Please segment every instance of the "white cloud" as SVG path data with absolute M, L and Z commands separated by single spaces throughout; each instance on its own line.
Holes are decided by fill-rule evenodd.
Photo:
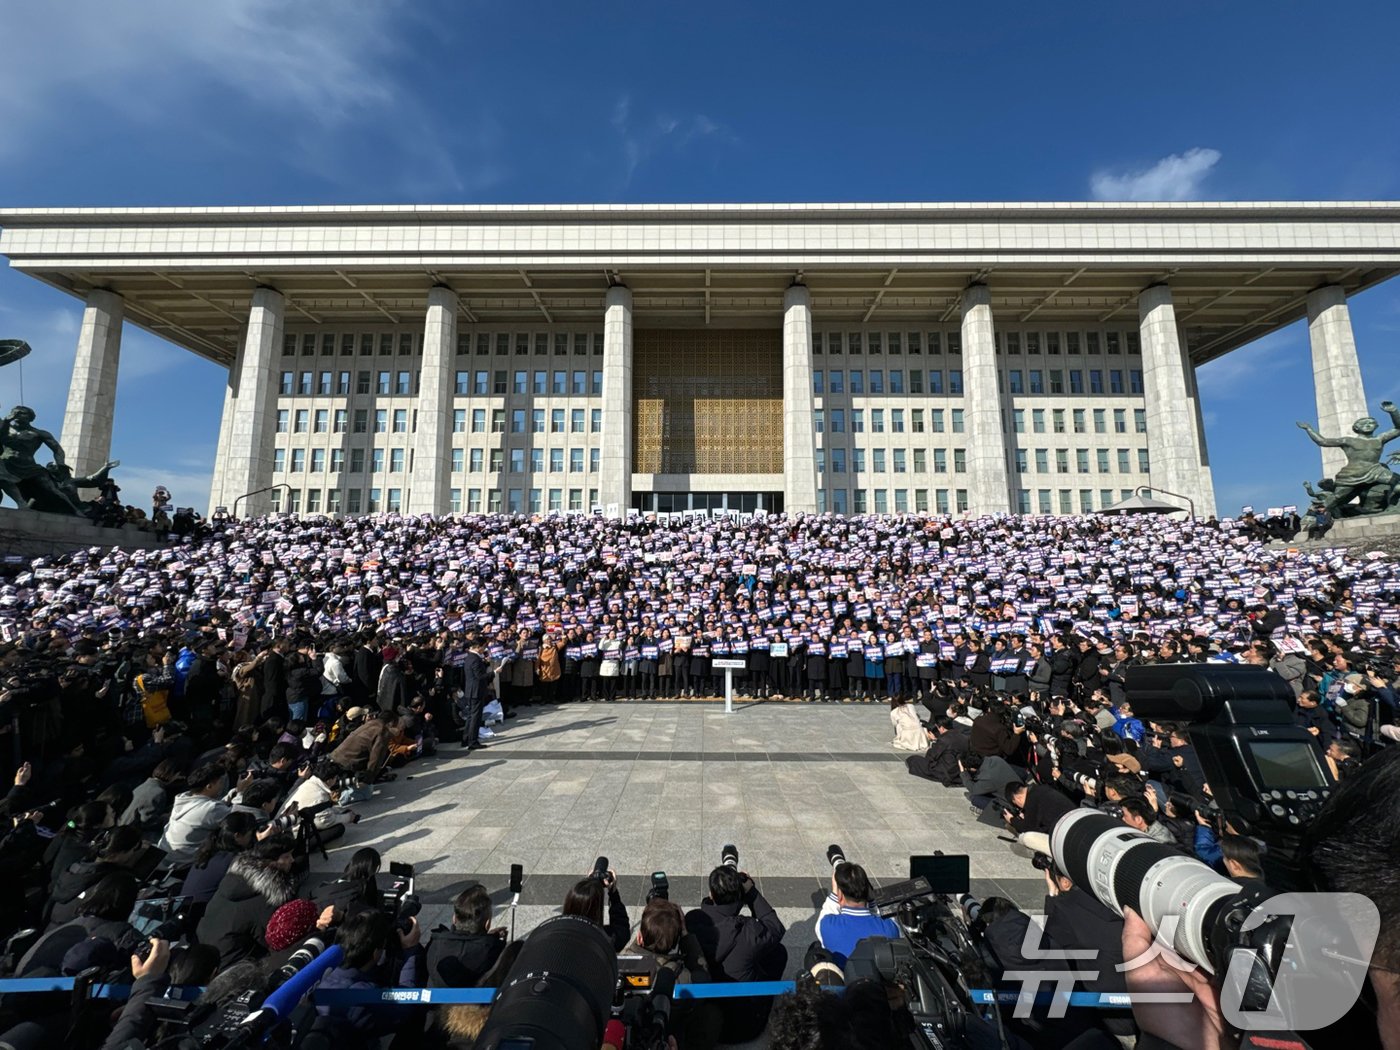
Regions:
M 64 4 L 13 4 L 5 12 L 5 61 L 0 64 L 0 117 L 10 153 L 21 155 L 74 114 L 110 114 L 156 128 L 175 127 L 175 114 L 195 114 L 202 134 L 219 141 L 220 103 L 250 105 L 267 126 L 259 147 L 283 140 L 279 150 L 322 176 L 344 175 L 327 137 L 332 130 L 354 140 L 367 126 L 392 138 L 406 178 L 459 189 L 463 182 L 440 136 L 428 134 L 427 116 L 395 76 L 403 55 L 403 29 L 417 15 L 400 0 L 143 0 L 129 4 L 106 0 L 71 0 Z
M 1091 187 L 1094 198 L 1103 201 L 1178 201 L 1196 199 L 1200 196 L 1201 184 L 1221 158 L 1221 153 L 1215 149 L 1197 147 L 1180 154 L 1173 154 L 1161 159 L 1149 168 L 1122 172 L 1100 171 L 1092 176 Z
M 621 140 L 625 172 L 624 186 L 630 183 L 638 168 L 650 157 L 664 150 L 678 151 L 697 139 L 710 138 L 733 141 L 733 137 L 722 125 L 703 113 L 680 117 L 667 113 L 661 113 L 648 117 L 634 117 L 631 96 L 625 94 L 616 101 L 610 120 Z

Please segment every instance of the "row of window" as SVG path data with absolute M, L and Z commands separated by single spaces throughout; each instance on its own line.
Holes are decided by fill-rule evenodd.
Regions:
M 818 512 L 844 514 L 926 513 L 932 511 L 942 514 L 967 512 L 969 505 L 968 490 L 960 488 L 952 490 L 941 488 L 932 490 L 933 503 L 930 507 L 930 489 L 916 489 L 898 488 L 891 490 L 878 488 L 849 490 L 843 489 L 821 489 L 818 493 Z
M 1140 353 L 1140 337 L 1138 331 L 1031 331 L 1007 330 L 996 332 L 997 353 L 1008 355 L 1081 355 L 1119 355 Z M 956 355 L 962 353 L 960 328 L 946 331 L 914 332 L 813 332 L 813 350 L 815 354 L 838 355 L 923 354 L 926 346 L 930 355 L 944 354 Z
M 1036 489 L 1035 511 L 1032 510 L 1032 490 L 1020 489 L 1017 498 L 1017 512 L 1021 514 L 1037 513 L 1046 515 L 1055 513 L 1066 514 L 1076 513 L 1074 490 L 1057 489 L 1058 507 L 1052 498 L 1057 492 L 1047 489 Z M 1133 489 L 1105 489 L 1098 490 L 1098 509 L 1104 509 L 1120 501 L 1130 498 L 1134 493 Z M 1094 489 L 1078 489 L 1078 513 L 1088 514 L 1095 510 Z
M 544 473 L 547 467 L 549 473 L 564 473 L 567 458 L 567 473 L 584 473 L 586 454 L 587 472 L 596 474 L 600 468 L 600 448 L 546 448 L 451 449 L 450 468 L 454 473 L 508 470 L 512 473 Z M 338 473 L 347 470 L 347 449 L 288 449 L 279 447 L 274 449 L 273 470 L 277 473 L 325 472 Z M 414 465 L 414 453 L 410 448 L 352 448 L 348 450 L 348 473 L 363 474 L 367 465 L 371 473 L 412 472 Z
M 460 396 L 518 395 L 597 396 L 602 394 L 602 372 L 598 370 L 509 371 L 505 370 L 456 370 L 454 377 L 454 394 Z M 353 387 L 355 395 L 415 396 L 420 390 L 420 373 L 416 370 L 349 371 L 345 370 L 281 371 L 279 379 L 279 394 L 283 396 L 350 396 Z
M 898 448 L 887 450 L 883 448 L 864 449 L 860 448 L 848 450 L 839 448 L 815 450 L 817 472 L 846 473 L 848 462 L 851 473 L 865 473 L 868 466 L 873 473 L 885 473 L 888 469 L 895 473 L 908 473 L 912 462 L 912 472 L 918 474 L 927 473 L 932 451 L 931 461 L 934 473 L 948 473 L 949 450 L 941 448 L 929 450 L 921 448 L 912 449 Z M 967 473 L 966 448 L 951 449 L 953 473 Z
M 276 415 L 276 433 L 368 433 L 372 429 L 374 433 L 416 433 L 417 410 L 397 409 L 375 409 L 372 418 L 368 409 L 299 409 L 295 410 L 279 409 Z M 505 433 L 509 422 L 510 433 L 566 433 L 578 433 L 591 432 L 601 433 L 602 409 L 557 409 L 511 410 L 508 420 L 505 409 L 495 409 L 490 412 L 490 433 Z M 475 409 L 470 412 L 470 432 L 487 433 L 487 409 Z M 453 409 L 452 432 L 468 432 L 469 418 L 467 409 Z
M 481 513 L 484 509 L 492 513 L 535 513 L 572 511 L 579 512 L 597 504 L 598 489 L 586 489 L 587 501 L 585 505 L 585 490 L 581 488 L 520 489 L 512 488 L 506 490 L 473 488 L 464 490 L 453 487 L 450 491 L 450 513 Z M 403 511 L 405 491 L 397 486 L 385 489 L 375 487 L 366 489 L 293 489 L 284 492 L 281 488 L 271 491 L 273 513 L 339 514 L 356 515 L 363 513 L 398 513 Z
M 816 395 L 849 393 L 855 395 L 888 393 L 892 395 L 961 395 L 965 392 L 962 369 L 903 370 L 813 369 L 813 390 Z M 1143 395 L 1143 372 L 1139 369 L 1068 369 L 998 370 L 998 383 L 1003 392 L 1015 395 L 1028 394 L 1077 395 L 1090 394 Z
M 813 333 L 813 353 L 831 355 L 908 355 L 961 353 L 961 331 L 953 329 L 946 331 L 891 332 L 869 331 L 840 332 L 818 331 Z M 604 334 L 600 332 L 459 332 L 456 354 L 534 356 L 603 356 Z M 997 331 L 997 352 L 1006 355 L 1116 355 L 1141 353 L 1139 332 L 1133 331 Z M 370 333 L 345 333 L 323 332 L 289 333 L 284 337 L 284 356 L 409 356 L 422 353 L 423 333 L 419 331 Z
M 1093 432 L 1097 434 L 1108 433 L 1108 410 L 1097 408 L 1091 410 L 1091 416 L 1083 409 L 1070 409 L 1068 416 L 1073 433 L 1081 434 L 1087 433 L 1088 419 L 1092 418 Z M 1050 418 L 1051 433 L 1066 433 L 1066 409 L 1051 409 Z M 1111 410 L 1112 420 L 1112 433 L 1128 433 L 1126 409 L 1116 408 Z M 1046 433 L 1046 409 L 1031 409 L 1031 433 Z M 1026 412 L 1023 408 L 1012 409 L 1012 428 L 1015 433 L 1026 433 Z M 1147 433 L 1146 409 L 1133 409 L 1133 432 L 1141 434 Z
M 1050 473 L 1050 454 L 1053 450 L 1056 473 L 1070 473 L 1070 453 L 1074 455 L 1075 472 L 1083 474 L 1091 473 L 1089 449 L 1048 449 L 1041 448 L 1032 450 L 1035 473 Z M 1093 450 L 1093 458 L 1098 473 L 1113 473 L 1115 468 L 1118 473 L 1129 473 L 1133 450 L 1122 448 L 1114 450 L 1100 448 Z M 1015 469 L 1023 474 L 1029 471 L 1030 458 L 1026 449 L 1018 448 L 1014 450 Z M 1138 448 L 1136 458 L 1138 472 L 1147 473 L 1150 469 L 1149 451 L 1145 448 Z
M 422 352 L 423 334 L 420 330 L 399 332 L 357 333 L 314 332 L 289 333 L 284 336 L 283 352 L 285 356 L 301 355 L 305 357 L 320 356 L 408 356 Z M 496 354 L 547 356 L 552 351 L 555 356 L 576 355 L 603 355 L 603 336 L 602 332 L 584 333 L 483 333 L 462 332 L 457 336 L 457 355 L 465 355 L 474 351 L 479 356 L 489 356 L 494 348 Z

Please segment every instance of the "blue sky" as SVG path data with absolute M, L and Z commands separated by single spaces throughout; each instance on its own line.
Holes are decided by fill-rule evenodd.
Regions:
M 1400 193 L 1400 66 L 1393 60 L 1400 10 L 1384 2 L 1302 8 L 1266 3 L 1084 4 L 603 4 L 268 0 L 75 0 L 53 5 L 0 0 L 6 59 L 0 66 L 0 205 L 9 206 L 392 202 L 1217 199 L 1396 199 Z M 1201 369 L 1200 378 L 1220 510 L 1296 502 L 1301 480 L 1318 476 L 1318 459 L 1291 421 L 1315 415 L 1305 326 L 1298 324 Z M 114 444 L 127 497 L 140 500 L 161 479 L 180 502 L 205 507 L 224 379 L 217 368 L 131 327 L 125 334 Z M 23 368 L 24 397 L 50 429 L 59 430 L 80 313 L 77 302 L 12 272 L 0 271 L 0 337 L 25 337 L 36 349 Z M 1357 297 L 1352 311 L 1370 403 L 1399 396 L 1400 280 Z M 0 402 L 20 398 L 18 368 L 0 371 Z

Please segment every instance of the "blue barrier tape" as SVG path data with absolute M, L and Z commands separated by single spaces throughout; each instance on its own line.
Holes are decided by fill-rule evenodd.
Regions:
M 391 989 L 317 989 L 311 994 L 318 1005 L 343 1007 L 392 1003 L 404 1005 L 438 1005 L 491 1004 L 497 991 L 491 988 L 447 988 L 433 989 L 395 988 Z M 677 985 L 672 996 L 679 1000 L 711 1000 L 780 995 L 793 991 L 795 983 L 788 981 Z M 72 992 L 75 978 L 54 977 L 50 978 L 24 978 L 0 980 L 0 994 L 18 994 Z M 1131 1008 L 1131 996 L 1119 993 L 1074 992 L 1068 995 L 1068 1005 L 1076 1008 L 1121 1009 Z M 976 1005 L 1013 1005 L 1020 1001 L 1021 993 L 1013 989 L 974 989 L 969 993 Z M 93 985 L 89 993 L 92 998 L 126 999 L 130 992 L 130 985 Z M 171 989 L 167 996 L 182 999 L 195 999 L 204 989 L 191 986 Z M 1035 998 L 1036 1003 L 1043 1005 L 1065 997 L 1043 989 Z

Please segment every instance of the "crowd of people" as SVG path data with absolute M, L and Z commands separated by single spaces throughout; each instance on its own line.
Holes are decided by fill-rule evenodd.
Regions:
M 137 993 L 114 1030 L 110 1003 L 73 1011 L 67 1001 L 38 995 L 0 999 L 0 1045 L 144 1046 L 175 1022 L 148 1006 L 167 985 L 199 985 L 220 1002 L 269 980 L 309 936 L 336 937 L 347 955 L 325 987 L 490 983 L 515 956 L 496 930 L 480 886 L 456 897 L 452 927 L 428 934 L 386 894 L 379 855 L 360 849 L 338 881 L 309 885 L 307 855 L 354 828 L 357 803 L 396 768 L 451 742 L 481 748 L 484 704 L 495 697 L 509 718 L 523 705 L 716 695 L 715 657 L 745 659 L 735 685 L 747 695 L 819 702 L 886 702 L 912 774 L 955 788 L 1037 853 L 1058 815 L 1083 804 L 1105 807 L 1128 824 L 1242 878 L 1258 874 L 1258 846 L 1220 820 L 1182 725 L 1136 719 L 1123 682 L 1134 663 L 1231 662 L 1273 667 L 1297 695 L 1297 716 L 1338 778 L 1358 777 L 1399 739 L 1400 565 L 1384 556 L 1276 548 L 1248 522 L 1086 518 L 639 517 L 620 521 L 591 516 L 422 518 L 390 516 L 345 520 L 280 518 L 205 522 L 163 551 L 86 550 L 64 558 L 0 561 L 0 707 L 9 718 L 7 829 L 0 855 L 12 891 L 0 900 L 8 972 L 26 977 L 129 968 Z M 703 980 L 776 979 L 787 964 L 782 924 L 738 865 L 721 865 L 698 912 L 649 900 L 635 935 L 610 874 L 581 881 L 564 907 Z M 1093 927 L 1106 947 L 1122 921 L 1049 870 L 1046 936 Z M 691 1010 L 685 1048 L 762 1031 L 768 1003 Z M 322 1008 L 322 1026 L 353 1047 L 401 1029 L 404 1007 Z M 829 923 L 839 957 L 869 900 L 863 871 L 834 873 Z M 1023 915 L 1007 902 L 989 902 L 987 938 L 1007 970 L 1019 965 L 1011 944 Z M 468 1045 L 482 1013 L 463 1009 L 433 1020 L 432 1045 Z M 793 1028 L 782 1004 L 776 1029 Z

